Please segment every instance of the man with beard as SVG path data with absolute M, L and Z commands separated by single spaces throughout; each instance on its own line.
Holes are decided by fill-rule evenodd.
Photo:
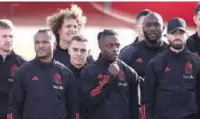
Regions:
M 142 26 L 144 25 L 142 25 L 145 18 L 151 11 L 152 10 L 147 9 L 143 9 L 145 10 L 140 11 L 138 15 L 136 17 L 136 30 L 138 34 L 138 35 L 134 41 L 134 42 L 128 45 L 123 48 L 122 48 L 120 52 L 121 52 L 126 48 L 131 45 L 139 42 L 140 41 L 144 40 L 145 39 L 144 36 Z
M 19 67 L 25 62 L 23 58 L 18 55 L 13 51 L 13 26 L 11 21 L 7 20 L 0 20 L 0 119 L 6 119 L 6 117 L 8 106 L 9 94 L 11 86 L 12 81 L 15 74 Z
M 22 66 L 20 68 L 16 74 L 13 82 L 9 106 L 9 110 L 8 119 L 76 119 L 79 115 L 77 112 L 78 108 L 77 107 L 77 97 L 76 86 L 74 83 L 74 77 L 72 72 L 66 67 L 53 59 L 53 50 L 55 47 L 55 38 L 51 30 L 47 29 L 42 29 L 37 32 L 34 37 L 34 46 L 36 54 L 36 58 L 31 61 L 26 63 Z
M 195 9 L 194 17 L 193 18 L 195 23 L 197 27 L 196 29 L 197 29 L 196 33 L 190 36 L 187 41 L 186 43 L 188 50 L 189 50 L 193 53 L 199 56 L 200 56 L 200 4 L 198 4 Z
M 138 81 L 139 78 L 137 74 L 134 70 L 118 59 L 119 49 L 120 45 L 119 41 L 118 36 L 113 30 L 105 30 L 98 34 L 98 44 L 101 52 L 98 59 L 94 64 L 90 64 L 83 69 L 81 76 L 81 93 L 80 97 L 81 103 L 87 106 L 89 111 L 89 119 L 138 119 L 138 112 L 139 114 L 137 103 L 138 105 L 138 97 L 137 93 Z
M 144 77 L 145 77 L 145 72 L 148 61 L 163 51 L 167 48 L 167 44 L 166 43 L 162 41 L 162 33 L 164 29 L 163 20 L 161 16 L 158 13 L 152 12 L 145 17 L 143 24 L 143 29 L 145 40 L 133 45 L 131 45 L 124 50 L 120 55 L 119 58 L 123 61 L 128 65 L 134 69 L 135 69 L 139 76 Z M 142 89 L 142 80 L 140 80 L 140 86 L 141 94 L 143 94 Z M 140 93 L 139 94 L 140 96 Z
M 68 47 L 71 40 L 73 36 L 80 34 L 81 31 L 86 23 L 86 17 L 82 15 L 82 10 L 76 5 L 72 5 L 71 9 L 63 9 L 59 11 L 61 12 L 56 13 L 51 16 L 50 15 L 47 19 L 47 24 L 48 24 L 55 35 L 56 36 L 57 46 L 54 53 L 54 58 L 68 67 L 70 64 L 70 56 L 68 52 Z M 92 56 L 91 55 L 87 57 L 87 61 L 88 63 L 92 63 L 94 60 Z
M 74 36 L 71 41 L 69 45 L 69 49 L 70 61 L 71 65 L 70 63 L 69 68 L 73 73 L 75 77 L 78 90 L 79 93 L 80 86 L 81 85 L 79 85 L 81 81 L 80 80 L 80 75 L 82 70 L 87 64 L 87 57 L 89 53 L 89 44 L 87 39 L 80 35 L 76 35 L 78 36 Z M 87 117 L 88 115 L 87 114 L 87 110 L 85 106 L 80 106 L 80 117 L 81 119 L 85 119 L 89 118 Z
M 188 37 L 186 31 L 186 25 L 185 21 L 181 18 L 173 18 L 168 22 L 167 33 L 167 37 L 170 44 L 170 48 L 169 48 L 162 53 L 153 58 L 148 64 L 145 77 L 146 76 L 144 84 L 144 94 L 142 98 L 142 119 L 199 119 L 200 107 L 200 59 L 198 56 L 194 55 L 185 48 L 185 42 Z

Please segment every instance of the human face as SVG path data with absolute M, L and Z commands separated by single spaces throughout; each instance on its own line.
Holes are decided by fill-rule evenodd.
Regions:
M 70 45 L 69 48 L 70 59 L 72 64 L 76 66 L 84 66 L 82 65 L 86 64 L 87 59 L 86 61 L 89 51 L 89 46 L 88 42 L 80 41 L 73 40 Z
M 119 49 L 120 45 L 119 40 L 117 36 L 118 35 L 107 35 L 109 36 L 105 36 L 100 42 L 99 45 L 101 52 L 102 56 L 109 61 L 114 62 L 118 57 L 119 53 Z
M 58 33 L 59 33 L 60 39 L 61 40 L 63 40 L 65 42 L 70 42 L 73 36 L 77 35 L 79 31 L 78 24 L 76 19 L 71 19 L 73 18 L 69 19 L 65 18 L 63 21 L 63 24 L 62 24 L 60 29 Z
M 160 40 L 162 36 L 163 28 L 163 21 L 160 15 L 159 14 L 151 13 L 150 14 L 146 16 L 144 21 L 143 24 L 143 30 L 144 36 L 147 42 L 151 43 L 152 44 L 156 44 L 158 40 Z
M 12 44 L 13 38 L 12 30 L 10 29 L 4 28 L 0 28 L 0 50 L 4 52 L 8 52 L 7 53 L 11 52 L 12 48 Z
M 46 33 L 40 33 L 36 34 L 35 38 L 34 39 L 34 46 L 36 54 L 36 57 L 42 59 L 49 58 L 47 57 L 52 57 L 53 55 L 53 51 L 55 47 L 55 43 L 51 38 L 51 37 L 48 33 L 44 32 Z
M 181 30 L 175 30 L 174 32 L 170 33 L 167 35 L 170 46 L 171 47 L 177 50 L 179 50 L 183 48 L 186 40 L 187 38 L 187 33 L 185 31 Z

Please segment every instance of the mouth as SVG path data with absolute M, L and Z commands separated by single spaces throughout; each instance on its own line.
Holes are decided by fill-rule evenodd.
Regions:
M 154 38 L 158 37 L 157 36 L 157 34 L 155 33 L 149 33 L 149 37 Z

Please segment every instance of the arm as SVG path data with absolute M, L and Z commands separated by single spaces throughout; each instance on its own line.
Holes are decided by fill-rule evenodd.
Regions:
M 24 105 L 23 105 L 25 93 L 24 88 L 23 82 L 24 78 L 22 77 L 24 73 L 21 73 L 19 70 L 16 74 L 16 77 L 15 75 L 14 80 L 12 84 L 12 88 L 11 90 L 8 111 L 7 119 L 22 119 L 22 114 Z
M 135 51 L 136 53 L 136 48 L 130 45 L 131 46 L 126 47 L 121 53 L 120 52 L 119 59 L 123 61 L 128 65 L 130 66 L 132 61 L 131 62 L 133 55 L 134 57 Z
M 198 55 L 198 52 L 196 48 L 195 42 L 193 41 L 194 40 L 189 38 L 186 42 L 187 49 L 193 53 L 197 55 Z
M 198 110 L 199 110 L 198 113 L 198 118 L 200 118 L 200 69 L 197 74 L 197 98 Z
M 130 94 L 130 105 L 131 119 L 138 119 L 139 117 L 139 101 L 138 92 L 139 78 L 138 74 L 131 68 L 127 66 L 128 72 L 127 74 L 129 75 L 128 78 L 129 78 L 128 81 L 130 82 L 130 86 L 129 90 Z
M 81 88 L 80 93 L 81 103 L 84 103 L 88 105 L 92 105 L 99 104 L 101 100 L 103 100 L 108 92 L 109 92 L 112 87 L 111 82 L 111 81 L 113 78 L 114 77 L 110 75 L 112 74 L 107 73 L 109 74 L 109 77 L 105 77 L 101 82 L 102 83 L 98 83 L 96 77 L 93 77 L 90 73 L 86 67 L 85 69 L 83 69 L 81 76 Z
M 74 74 L 73 76 L 72 72 L 70 72 L 70 76 L 68 80 L 67 81 L 66 96 L 67 100 L 66 98 L 66 105 L 68 110 L 69 118 L 70 119 L 79 119 L 79 113 L 78 109 L 79 111 L 78 102 L 77 87 L 77 85 L 75 81 Z
M 140 119 L 148 119 L 153 118 L 154 114 L 153 112 L 155 104 L 156 98 L 155 100 L 156 96 L 156 87 L 157 89 L 156 82 L 156 77 L 154 73 L 152 61 L 151 63 L 151 60 L 147 66 L 146 73 L 145 77 L 146 75 L 144 82 L 143 93 L 141 99 L 142 97 L 141 115 L 140 113 L 141 117 Z

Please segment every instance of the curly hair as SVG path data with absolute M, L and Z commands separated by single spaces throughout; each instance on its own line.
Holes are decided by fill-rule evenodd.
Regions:
M 61 27 L 61 25 L 62 25 L 65 18 L 68 19 L 76 19 L 78 24 L 79 29 L 80 28 L 84 27 L 85 23 L 86 25 L 87 20 L 86 16 L 83 16 L 83 12 L 82 12 L 81 8 L 74 4 L 72 4 L 70 10 L 69 8 L 63 9 L 62 9 L 58 12 L 54 13 L 52 16 L 48 16 L 47 19 L 47 24 L 53 32 L 55 34 L 57 43 L 59 43 L 59 36 L 58 31 Z

